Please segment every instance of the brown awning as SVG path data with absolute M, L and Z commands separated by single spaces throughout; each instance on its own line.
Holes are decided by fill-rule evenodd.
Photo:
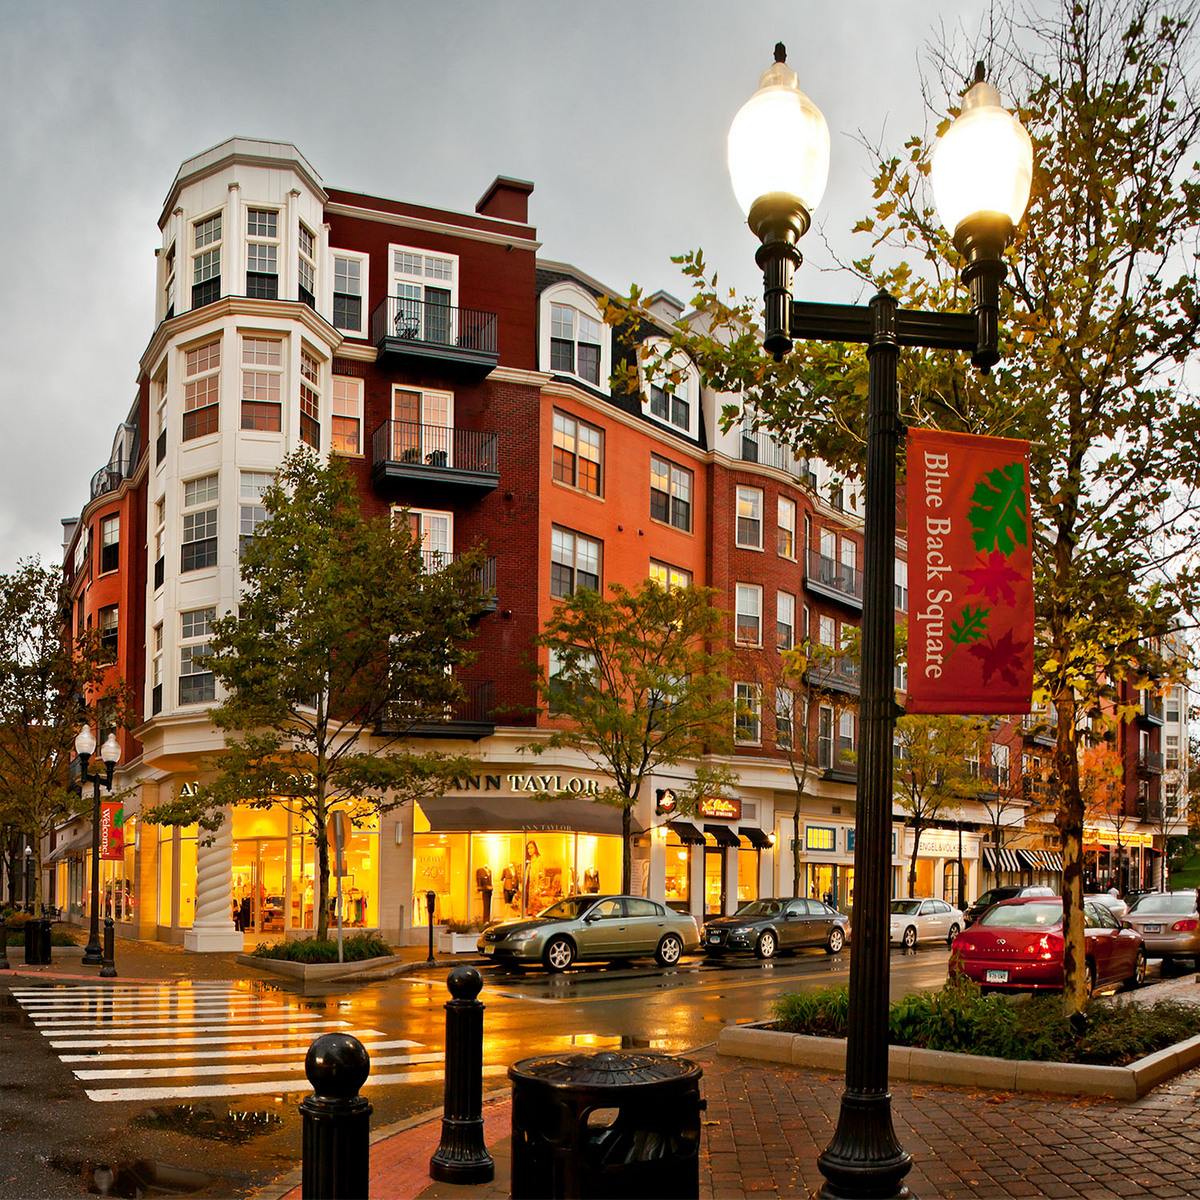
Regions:
M 762 830 L 756 827 L 749 827 L 743 826 L 739 828 L 739 833 L 749 841 L 752 848 L 759 849 L 769 849 L 772 844 L 769 836 Z
M 92 840 L 92 831 L 89 827 L 67 841 L 58 844 L 50 853 L 44 861 L 43 865 L 49 865 L 73 853 L 82 854 L 91 848 Z
M 501 831 L 575 832 L 594 834 L 621 835 L 622 809 L 581 797 L 540 802 L 524 795 L 487 797 L 473 795 L 432 797 L 418 803 L 433 832 L 463 831 L 476 832 Z
M 736 847 L 740 845 L 738 835 L 730 827 L 726 826 L 706 823 L 703 831 L 714 838 L 718 845 L 726 847 Z
M 690 822 L 678 820 L 666 822 L 666 827 L 677 835 L 685 845 L 703 845 L 705 840 L 703 834 Z

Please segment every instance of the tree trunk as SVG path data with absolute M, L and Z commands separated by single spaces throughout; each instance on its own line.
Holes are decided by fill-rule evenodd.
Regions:
M 1068 1016 L 1081 1010 L 1085 1003 L 1085 951 L 1083 909 L 1083 806 L 1074 736 L 1075 703 L 1073 694 L 1066 692 L 1057 696 L 1058 714 L 1056 765 L 1062 791 L 1057 819 L 1064 862 L 1062 885 L 1064 943 L 1064 1011 Z
M 793 897 L 800 897 L 804 894 L 800 891 L 801 882 L 801 840 L 799 836 L 802 797 L 798 793 L 794 814 L 794 825 L 792 843 L 793 882 Z

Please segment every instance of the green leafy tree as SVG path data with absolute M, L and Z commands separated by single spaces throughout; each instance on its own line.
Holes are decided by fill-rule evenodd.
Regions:
M 568 723 L 526 748 L 536 755 L 552 748 L 577 749 L 611 780 L 596 799 L 622 810 L 622 890 L 628 893 L 632 882 L 632 813 L 647 778 L 662 768 L 686 762 L 698 763 L 692 783 L 676 792 L 682 812 L 703 797 L 724 795 L 736 777 L 728 767 L 705 757 L 725 755 L 732 751 L 735 710 L 732 685 L 725 671 L 729 656 L 724 648 L 724 617 L 712 604 L 713 591 L 694 587 L 666 589 L 649 579 L 634 591 L 611 583 L 608 596 L 580 587 L 558 605 L 535 643 L 553 655 L 552 670 L 538 667 L 537 688 L 552 717 L 562 718 Z M 547 794 L 546 799 L 564 798 L 570 793 Z
M 90 791 L 84 800 L 70 784 L 69 768 L 76 736 L 84 722 L 108 731 L 126 725 L 129 710 L 127 693 L 96 630 L 87 630 L 74 644 L 63 631 L 63 614 L 71 610 L 60 570 L 44 567 L 37 558 L 21 561 L 14 572 L 0 576 L 0 822 L 16 835 L 27 835 L 32 848 L 36 906 L 42 905 L 42 841 L 60 824 L 80 813 L 91 813 Z M 23 869 L 10 852 L 10 889 L 13 871 Z
M 909 715 L 900 719 L 896 725 L 894 746 L 893 787 L 896 804 L 905 814 L 907 828 L 912 831 L 913 843 L 907 879 L 909 897 L 915 894 L 920 843 L 923 833 L 936 823 L 958 817 L 963 800 L 974 798 L 986 785 L 977 766 L 986 743 L 986 730 L 979 722 L 952 716 Z
M 327 823 L 332 807 L 343 804 L 355 824 L 416 799 L 441 794 L 452 781 L 478 769 L 470 757 L 412 750 L 408 738 L 421 723 L 441 720 L 463 694 L 453 672 L 470 661 L 471 617 L 481 609 L 477 554 L 446 563 L 428 562 L 407 521 L 362 515 L 355 485 L 341 459 L 323 464 L 304 451 L 287 457 L 263 498 L 267 516 L 243 546 L 240 564 L 243 584 L 238 612 L 215 620 L 208 664 L 225 691 L 210 717 L 226 734 L 226 748 L 213 761 L 216 778 L 150 814 L 154 821 L 218 828 L 227 804 L 264 808 L 280 803 L 301 819 L 316 849 L 318 938 L 328 932 L 329 862 Z
M 1030 439 L 1036 614 L 1035 674 L 1038 697 L 1056 704 L 1057 823 L 1064 857 L 1065 1009 L 1073 1013 L 1084 1003 L 1080 743 L 1091 717 L 1112 706 L 1124 684 L 1169 678 L 1158 640 L 1195 609 L 1200 467 L 1200 410 L 1183 367 L 1200 343 L 1200 304 L 1194 250 L 1200 227 L 1200 176 L 1195 157 L 1200 115 L 1189 76 L 1195 50 L 1191 6 L 1164 0 L 1062 0 L 1052 15 L 996 12 L 985 54 L 1033 139 L 1034 175 L 1030 205 L 1014 242 L 1000 326 L 1009 338 L 1003 362 L 987 377 L 971 372 L 962 356 L 909 350 L 899 360 L 902 415 L 907 424 Z M 867 360 L 856 346 L 805 342 L 777 366 L 762 350 L 753 322 L 759 304 L 720 292 L 700 251 L 681 260 L 696 284 L 696 318 L 676 331 L 671 349 L 690 352 L 710 386 L 731 395 L 793 447 L 852 471 L 860 461 L 866 434 Z M 876 149 L 875 206 L 854 228 L 871 239 L 871 251 L 849 267 L 868 286 L 887 286 L 906 308 L 965 311 L 956 253 L 934 213 L 928 183 L 931 140 L 918 134 L 898 154 Z M 939 65 L 971 63 L 982 55 L 943 46 L 934 56 Z M 637 289 L 605 314 L 613 322 L 642 303 Z M 741 406 L 730 403 L 724 417 L 737 420 Z

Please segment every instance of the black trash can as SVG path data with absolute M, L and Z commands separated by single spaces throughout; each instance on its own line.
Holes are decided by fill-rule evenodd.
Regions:
M 692 1200 L 699 1195 L 700 1115 L 705 1106 L 698 1088 L 703 1069 L 689 1060 L 660 1054 L 603 1052 L 594 1054 L 543 1056 L 522 1060 L 509 1068 L 513 1099 L 512 1120 L 511 1195 L 514 1200 L 566 1198 L 656 1197 L 665 1200 Z
M 40 963 L 45 966 L 52 962 L 51 949 L 52 921 L 44 916 L 38 923 L 40 927 L 39 941 L 40 951 Z
M 25 965 L 48 965 L 51 961 L 51 921 L 31 917 L 24 924 Z

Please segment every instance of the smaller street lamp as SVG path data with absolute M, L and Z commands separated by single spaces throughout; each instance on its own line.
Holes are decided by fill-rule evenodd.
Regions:
M 115 733 L 111 732 L 101 748 L 100 755 L 105 767 L 104 774 L 88 774 L 89 762 L 96 748 L 96 741 L 89 725 L 85 722 L 75 740 L 75 749 L 80 762 L 80 787 L 89 782 L 93 783 L 92 854 L 90 920 L 89 939 L 81 962 L 85 965 L 103 965 L 104 959 L 99 930 L 99 863 L 100 841 L 100 791 L 101 783 L 111 792 L 115 766 L 122 755 Z

